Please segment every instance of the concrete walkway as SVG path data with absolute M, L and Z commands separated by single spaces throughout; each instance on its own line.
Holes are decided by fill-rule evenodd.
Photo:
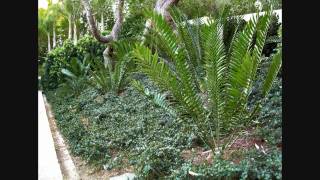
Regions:
M 54 143 L 50 129 L 48 119 L 46 112 L 45 106 L 42 93 L 41 91 L 38 91 L 38 179 L 41 180 L 61 180 L 63 179 L 55 149 Z

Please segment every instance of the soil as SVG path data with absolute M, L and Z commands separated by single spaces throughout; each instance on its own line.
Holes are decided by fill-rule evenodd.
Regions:
M 223 159 L 227 159 L 232 161 L 235 163 L 239 163 L 241 160 L 241 152 L 248 150 L 252 148 L 258 148 L 265 153 L 268 151 L 268 147 L 266 143 L 263 139 L 256 137 L 253 135 L 254 130 L 253 129 L 249 129 L 245 131 L 241 135 L 234 139 L 229 148 L 224 151 Z M 186 160 L 191 160 L 192 164 L 198 165 L 207 163 L 212 164 L 213 162 L 213 154 L 211 150 L 205 150 L 204 148 L 197 146 L 194 147 L 194 148 L 182 151 L 181 156 Z M 224 141 L 226 140 L 221 140 Z

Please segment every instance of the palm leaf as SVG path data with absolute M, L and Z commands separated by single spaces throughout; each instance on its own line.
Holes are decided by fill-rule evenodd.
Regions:
M 268 30 L 271 18 L 271 11 L 267 11 L 264 15 L 259 18 L 257 25 L 256 38 L 254 47 L 252 55 L 253 57 L 253 67 L 252 78 L 255 78 L 256 74 L 257 68 L 261 60 L 261 56 L 263 48 L 265 43 Z
M 152 91 L 147 88 L 139 81 L 133 80 L 131 83 L 139 92 L 145 95 L 149 98 L 157 105 L 161 107 L 167 111 L 168 112 L 175 117 L 177 116 L 177 115 L 176 111 L 172 108 L 171 109 L 170 104 L 166 99 L 166 95 L 164 94 L 159 93 L 154 91 Z
M 159 46 L 162 50 L 162 51 L 166 53 L 171 60 L 174 60 L 176 55 L 176 51 L 178 50 L 178 39 L 172 30 L 170 26 L 165 20 L 162 15 L 159 14 L 153 11 L 145 11 L 146 16 L 150 18 L 152 22 L 153 27 L 151 31 L 155 33 L 157 39 L 156 41 Z
M 178 81 L 176 77 L 172 71 L 170 69 L 164 62 L 164 61 L 160 59 L 157 53 L 153 54 L 152 53 L 150 49 L 143 45 L 137 45 L 135 49 L 133 51 L 134 59 L 140 66 L 140 70 L 144 73 L 148 75 L 154 82 L 158 84 L 161 88 L 170 90 L 174 95 L 177 98 L 181 98 L 181 94 L 180 89 L 178 86 Z
M 217 21 L 209 23 L 209 28 L 204 31 L 203 35 L 206 40 L 207 38 L 204 49 L 205 53 L 204 57 L 206 66 L 206 86 L 208 91 L 209 97 L 210 102 L 214 117 L 219 117 L 222 110 L 223 102 L 221 98 L 224 84 L 223 82 L 223 78 L 225 74 L 226 67 L 225 58 L 225 51 L 223 41 L 223 32 L 222 25 Z
M 281 60 L 282 52 L 281 50 L 276 54 L 275 54 L 273 58 L 269 68 L 268 71 L 266 78 L 263 84 L 262 91 L 263 97 L 267 97 L 266 96 L 269 92 L 276 77 L 280 69 L 282 61 Z

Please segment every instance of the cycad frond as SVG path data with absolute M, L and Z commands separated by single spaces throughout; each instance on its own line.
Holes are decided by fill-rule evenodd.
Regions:
M 266 78 L 263 85 L 262 92 L 263 97 L 267 97 L 266 96 L 269 92 L 276 77 L 280 69 L 282 61 L 281 60 L 282 52 L 281 48 L 280 51 L 276 54 L 274 56 L 271 63 L 269 68 L 268 71 Z
M 232 121 L 238 121 L 240 117 L 244 115 L 247 103 L 247 99 L 249 95 L 250 91 L 251 81 L 252 83 L 251 74 L 253 67 L 253 62 L 251 57 L 248 52 L 242 63 L 230 81 L 230 85 L 231 83 L 233 85 L 228 88 L 228 100 L 227 104 L 225 108 L 226 118 Z
M 202 55 L 200 43 L 200 28 L 199 21 L 195 21 L 195 24 L 191 25 L 188 21 L 187 17 L 180 12 L 177 8 L 172 8 L 171 10 L 171 14 L 174 21 L 177 27 L 178 33 L 178 35 L 181 39 L 181 43 L 183 43 L 185 50 L 186 48 L 186 53 L 188 54 L 188 58 L 195 68 L 196 67 L 201 65 Z
M 166 99 L 166 95 L 164 94 L 159 93 L 154 91 L 152 91 L 147 88 L 139 81 L 133 80 L 131 83 L 139 92 L 143 94 L 149 98 L 157 105 L 164 109 L 168 112 L 175 117 L 177 116 L 177 115 L 176 111 L 172 108 L 171 109 L 170 104 Z
M 133 50 L 133 54 L 135 58 L 135 60 L 140 67 L 141 71 L 146 74 L 156 83 L 162 88 L 170 90 L 174 95 L 177 98 L 181 98 L 180 88 L 178 86 L 178 81 L 176 77 L 170 69 L 164 62 L 162 59 L 160 59 L 157 53 L 153 54 L 152 54 L 151 50 L 143 45 L 137 45 L 135 49 Z
M 252 64 L 252 60 L 250 56 L 250 47 L 252 44 L 252 40 L 256 27 L 257 23 L 255 17 L 248 22 L 243 31 L 238 34 L 233 43 L 231 53 L 228 72 L 226 88 L 226 109 L 234 115 L 235 108 L 240 105 L 249 92 L 247 88 L 248 84 L 247 83 L 251 78 L 252 67 L 250 63 Z M 244 70 L 249 68 L 251 67 L 250 72 L 245 72 Z M 249 79 L 247 79 L 249 73 Z
M 106 92 L 111 89 L 111 82 L 110 75 L 107 68 L 106 68 L 102 62 L 97 61 L 93 66 L 94 71 L 91 73 L 93 80 L 93 82 L 91 84 L 94 86 L 98 86 L 98 89 L 103 90 L 101 91 Z
M 150 17 L 153 26 L 152 31 L 156 33 L 157 43 L 162 50 L 162 51 L 166 53 L 171 60 L 175 59 L 176 52 L 178 49 L 178 39 L 177 37 L 172 30 L 170 26 L 165 20 L 162 15 L 158 14 L 157 12 L 151 11 L 146 11 L 146 16 Z
M 213 112 L 214 117 L 219 117 L 222 110 L 223 102 L 221 98 L 224 84 L 223 79 L 224 78 L 226 69 L 225 52 L 223 40 L 223 31 L 222 24 L 218 21 L 210 22 L 209 27 L 202 34 L 206 40 L 204 47 L 204 58 L 206 66 L 205 65 L 206 79 L 206 86 L 208 93 L 211 106 L 210 108 Z
M 252 55 L 253 57 L 253 67 L 252 78 L 254 79 L 256 75 L 256 72 L 260 62 L 261 58 L 262 51 L 265 44 L 267 34 L 271 18 L 271 11 L 267 11 L 264 15 L 260 17 L 258 21 L 257 26 L 258 31 L 256 31 L 256 38 L 254 47 Z
M 184 98 L 180 99 L 187 108 L 190 114 L 197 119 L 198 118 L 203 118 L 204 114 L 204 110 L 202 102 L 198 94 L 197 86 L 195 85 L 191 70 L 190 65 L 186 60 L 184 54 L 181 49 L 177 54 L 179 55 L 177 59 L 175 60 L 176 62 L 176 67 L 177 73 L 180 79 L 180 90 L 182 94 L 183 97 Z

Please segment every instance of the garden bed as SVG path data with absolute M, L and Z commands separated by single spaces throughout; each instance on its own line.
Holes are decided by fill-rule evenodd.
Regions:
M 198 172 L 207 176 L 223 177 L 228 174 L 234 174 L 234 176 L 244 176 L 248 174 L 253 177 L 281 177 L 281 150 L 278 146 L 281 142 L 281 79 L 279 79 L 272 90 L 258 123 L 242 133 L 234 142 L 231 149 L 226 154 L 225 159 L 211 160 L 209 148 L 191 134 L 188 127 L 175 121 L 173 117 L 137 91 L 132 87 L 128 87 L 120 97 L 112 93 L 102 94 L 93 88 L 86 88 L 78 97 L 62 95 L 59 90 L 48 92 L 47 97 L 53 108 L 58 127 L 69 145 L 73 158 L 81 177 L 106 177 L 112 175 L 118 175 L 125 172 L 135 172 L 140 178 L 173 177 L 184 177 L 189 176 L 189 172 Z M 225 167 L 221 173 L 215 165 L 223 163 Z

